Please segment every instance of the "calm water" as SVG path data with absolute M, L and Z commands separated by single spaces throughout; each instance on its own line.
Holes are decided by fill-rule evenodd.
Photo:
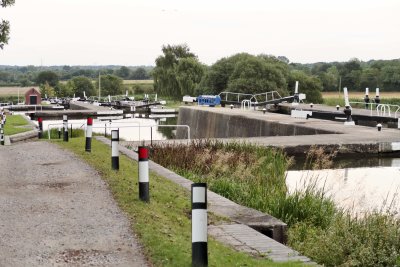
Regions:
M 171 117 L 169 118 L 163 118 L 149 119 L 139 118 L 117 119 L 108 120 L 96 119 L 93 120 L 93 132 L 97 133 L 110 135 L 112 130 L 119 129 L 119 133 L 120 139 L 124 139 L 126 141 L 133 141 L 150 140 L 151 136 L 153 140 L 164 140 L 173 138 L 175 128 L 157 127 L 160 125 L 176 125 L 176 117 Z M 50 129 L 56 128 L 54 129 L 62 128 L 62 120 L 43 120 L 43 130 L 47 132 Z M 68 120 L 69 125 L 71 122 L 74 129 L 85 129 L 86 125 L 86 120 L 80 119 L 78 120 Z M 37 121 L 34 122 L 37 126 Z
M 298 189 L 304 189 L 308 183 L 314 184 L 318 188 L 322 188 L 327 194 L 331 195 L 336 203 L 342 207 L 348 209 L 354 213 L 361 213 L 373 210 L 384 210 L 388 209 L 399 214 L 400 210 L 400 203 L 399 199 L 400 187 L 400 158 L 393 159 L 385 159 L 385 164 L 391 166 L 381 167 L 380 166 L 374 167 L 344 168 L 331 169 L 314 171 L 308 170 L 299 171 L 297 170 L 291 170 L 287 172 L 287 184 L 290 191 Z

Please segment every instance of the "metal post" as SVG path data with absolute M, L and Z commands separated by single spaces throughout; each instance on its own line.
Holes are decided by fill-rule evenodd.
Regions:
M 119 151 L 118 147 L 119 137 L 119 130 L 112 130 L 111 133 L 111 146 L 112 158 L 111 156 L 112 162 L 112 169 L 115 170 L 119 170 Z
M 91 147 L 92 131 L 93 119 L 92 117 L 88 117 L 87 119 L 86 136 L 85 151 L 87 152 L 91 152 Z
M 70 137 L 72 138 L 73 131 L 72 124 L 71 122 L 70 129 Z
M 192 266 L 208 266 L 208 257 L 207 234 L 207 183 L 193 183 L 191 186 L 191 194 L 192 216 Z
M 144 146 L 140 146 L 138 147 L 139 161 L 138 171 L 139 181 L 139 199 L 146 202 L 149 202 L 150 198 L 149 193 L 149 168 L 148 161 L 149 151 L 148 147 Z
M 42 138 L 43 130 L 43 120 L 40 116 L 38 119 L 39 128 L 38 137 L 40 139 Z
M 67 115 L 63 115 L 63 124 L 64 130 L 63 137 L 63 141 L 68 142 L 68 119 Z

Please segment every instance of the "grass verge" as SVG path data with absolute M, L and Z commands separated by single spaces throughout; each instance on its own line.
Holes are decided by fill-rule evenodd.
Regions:
M 154 266 L 191 266 L 191 250 L 190 193 L 179 186 L 162 177 L 150 172 L 150 193 L 151 199 L 150 203 L 144 203 L 138 200 L 138 192 L 137 163 L 124 156 L 120 156 L 120 171 L 111 171 L 111 148 L 93 139 L 92 152 L 88 153 L 84 151 L 85 138 L 72 138 L 69 142 L 53 141 L 62 147 L 71 151 L 97 170 L 102 177 L 108 184 L 111 191 L 120 208 L 126 213 L 130 221 L 133 231 L 137 234 L 147 256 Z M 303 266 L 299 263 L 274 263 L 263 257 L 252 257 L 246 254 L 238 252 L 214 240 L 209 237 L 209 266 Z M 209 214 L 209 223 L 214 224 L 219 222 L 220 218 Z
M 20 133 L 25 132 L 32 130 L 32 127 L 30 127 L 28 121 L 20 115 L 7 115 L 7 118 L 4 130 L 5 135 L 12 135 Z
M 395 214 L 372 212 L 356 218 L 351 211 L 344 211 L 336 206 L 324 190 L 316 187 L 316 182 L 308 184 L 302 189 L 289 193 L 286 187 L 285 172 L 288 165 L 288 159 L 280 151 L 268 148 L 244 144 L 225 144 L 218 142 L 192 142 L 191 146 L 172 146 L 166 145 L 153 147 L 152 159 L 160 164 L 177 172 L 195 181 L 207 182 L 211 190 L 245 206 L 251 207 L 270 214 L 286 222 L 289 226 L 288 239 L 290 246 L 324 266 L 400 266 L 400 222 Z M 330 163 L 331 154 L 325 155 L 322 149 L 311 150 L 306 163 L 314 168 L 322 168 Z

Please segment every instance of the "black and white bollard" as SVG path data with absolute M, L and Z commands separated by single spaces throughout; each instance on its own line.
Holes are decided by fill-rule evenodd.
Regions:
M 43 120 L 40 116 L 38 119 L 39 130 L 38 134 L 38 138 L 41 139 L 43 134 Z
M 336 105 L 336 110 L 339 111 L 340 107 L 339 105 Z
M 193 183 L 191 186 L 192 224 L 192 266 L 208 266 L 208 256 L 207 233 L 207 183 Z
M 63 141 L 68 142 L 68 119 L 67 115 L 63 115 L 63 131 L 64 129 L 63 136 Z
M 311 103 L 310 104 L 310 108 L 313 108 L 313 105 L 315 104 Z
M 0 127 L 0 145 L 4 145 L 5 142 L 4 129 L 3 127 Z M 3 125 L 2 123 L 1 125 Z
M 367 88 L 366 87 L 364 100 L 365 104 L 365 109 L 368 109 L 369 101 L 370 103 L 369 94 L 369 88 Z
M 139 199 L 146 202 L 149 202 L 150 198 L 149 193 L 149 167 L 148 163 L 149 153 L 149 148 L 145 146 L 139 146 L 138 149 L 139 160 L 138 164 L 139 188 Z
M 86 136 L 85 151 L 87 152 L 91 152 L 91 148 L 92 132 L 93 119 L 92 117 L 88 117 L 87 119 Z
M 230 106 L 230 109 L 233 109 L 234 105 L 232 103 Z
M 263 108 L 262 110 L 264 115 L 266 112 L 266 108 Z
M 375 101 L 376 105 L 379 105 L 380 103 L 379 88 L 376 88 L 376 94 Z
M 112 158 L 111 156 L 112 162 L 112 169 L 115 170 L 119 170 L 119 151 L 118 147 L 119 137 L 119 130 L 112 130 L 111 133 L 111 144 Z
M 382 124 L 378 123 L 377 126 L 378 131 L 381 131 L 382 127 Z

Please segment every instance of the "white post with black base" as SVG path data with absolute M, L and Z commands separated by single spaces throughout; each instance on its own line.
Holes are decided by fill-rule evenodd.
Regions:
M 63 115 L 63 131 L 64 129 L 63 136 L 63 141 L 68 142 L 68 117 L 67 115 Z
M 88 117 L 87 120 L 86 136 L 85 151 L 87 152 L 91 152 L 91 147 L 92 131 L 93 119 L 92 117 Z
M 3 124 L 0 124 L 0 145 L 4 145 L 5 141 L 4 131 Z
M 191 186 L 192 224 L 192 266 L 196 267 L 201 266 L 208 266 L 208 256 L 207 233 L 207 183 L 193 183 Z
M 345 120 L 344 125 L 349 126 L 354 126 L 355 124 L 355 123 L 352 119 L 351 115 L 352 113 L 349 101 L 349 99 L 347 87 L 344 87 L 343 93 L 344 91 L 345 104 L 345 108 L 344 113 L 346 116 L 346 122 Z
M 145 202 L 149 202 L 150 198 L 149 193 L 149 166 L 148 161 L 149 155 L 149 151 L 148 147 L 144 146 L 139 146 L 138 149 L 138 166 L 139 188 L 139 199 Z
M 119 151 L 118 147 L 119 137 L 119 130 L 112 130 L 111 133 L 111 150 L 112 154 L 111 158 L 112 168 L 114 170 L 119 170 Z

